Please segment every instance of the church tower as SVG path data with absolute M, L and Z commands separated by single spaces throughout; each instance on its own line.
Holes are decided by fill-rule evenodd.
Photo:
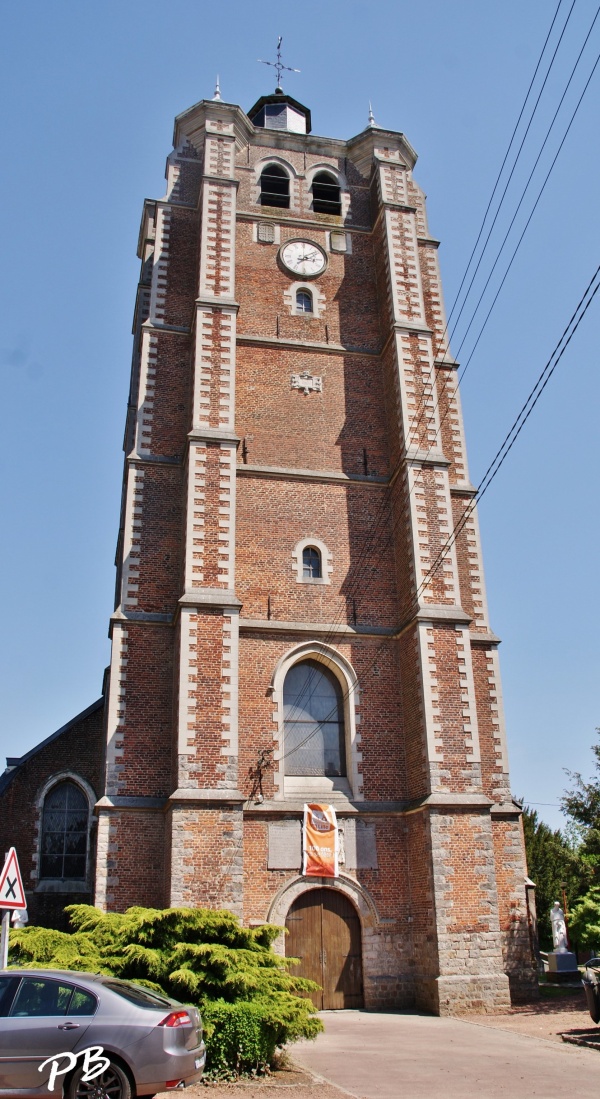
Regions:
M 310 111 L 278 88 L 247 111 L 218 99 L 198 103 L 176 118 L 165 198 L 145 202 L 139 240 L 141 272 L 136 305 L 111 662 L 106 711 L 106 787 L 99 804 L 95 904 L 113 911 L 135 904 L 226 907 L 246 922 L 288 925 L 286 949 L 323 988 L 318 1006 L 388 1008 L 414 1004 L 442 1013 L 503 1007 L 532 984 L 522 832 L 509 784 L 496 638 L 489 625 L 473 487 L 469 480 L 455 363 L 447 344 L 436 240 L 429 234 L 423 193 L 413 178 L 416 155 L 404 134 L 371 125 L 347 141 L 312 135 Z M 341 834 L 339 875 L 331 880 L 302 875 L 302 815 L 305 802 L 334 806 Z M 454 543 L 450 534 L 466 511 L 466 523 Z

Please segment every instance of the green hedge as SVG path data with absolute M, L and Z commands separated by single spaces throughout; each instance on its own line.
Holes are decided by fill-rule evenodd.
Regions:
M 259 1072 L 272 1063 L 278 1043 L 278 1032 L 269 1018 L 269 1011 L 260 1003 L 246 1002 L 228 1003 L 224 1000 L 205 1004 L 203 1011 L 207 1052 L 207 1075 L 218 1078 L 225 1076 Z

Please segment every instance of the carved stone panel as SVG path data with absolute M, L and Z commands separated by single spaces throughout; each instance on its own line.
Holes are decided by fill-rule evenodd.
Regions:
M 297 374 L 291 374 L 291 388 L 298 389 L 302 391 L 307 396 L 311 391 L 322 392 L 322 377 L 310 375 L 307 371 Z

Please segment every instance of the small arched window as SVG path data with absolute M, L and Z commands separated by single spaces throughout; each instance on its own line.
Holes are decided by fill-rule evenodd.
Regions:
M 302 554 L 303 577 L 307 578 L 316 579 L 322 577 L 322 572 L 321 555 L 318 549 L 312 546 L 304 547 Z
M 260 189 L 259 204 L 269 206 L 284 208 L 289 208 L 290 200 L 290 179 L 284 169 L 274 164 L 269 164 L 263 170 L 260 177 Z
M 313 313 L 313 301 L 311 293 L 305 290 L 298 290 L 296 294 L 296 313 Z
M 312 185 L 313 201 L 313 211 L 333 215 L 341 215 L 341 200 L 340 187 L 337 181 L 330 173 L 323 171 L 318 173 L 314 176 Z
M 325 776 L 332 777 L 345 776 L 346 770 L 343 693 L 337 677 L 319 661 L 305 660 L 292 666 L 286 675 L 283 690 L 284 728 L 284 774 L 290 776 Z
M 40 879 L 85 880 L 87 855 L 89 806 L 87 798 L 79 786 L 71 781 L 64 781 L 53 787 L 46 796 L 43 804 L 40 874 Z

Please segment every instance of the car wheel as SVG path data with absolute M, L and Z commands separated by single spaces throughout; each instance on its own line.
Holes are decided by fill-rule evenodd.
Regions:
M 85 1071 L 83 1065 L 77 1068 L 68 1085 L 66 1099 L 132 1099 L 132 1090 L 130 1082 L 124 1070 L 116 1063 L 111 1061 L 108 1068 L 98 1076 L 86 1082 L 83 1078 Z

